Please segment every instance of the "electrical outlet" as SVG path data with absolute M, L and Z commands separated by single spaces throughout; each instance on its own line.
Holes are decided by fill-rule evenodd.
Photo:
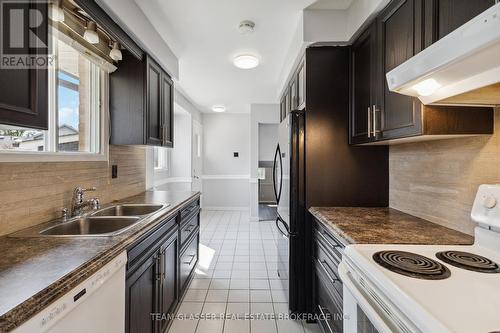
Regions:
M 112 165 L 111 174 L 112 172 L 112 177 L 113 179 L 118 177 L 118 166 L 116 165 Z

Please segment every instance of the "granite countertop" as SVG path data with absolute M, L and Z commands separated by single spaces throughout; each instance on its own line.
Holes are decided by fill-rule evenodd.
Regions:
M 174 216 L 181 207 L 199 196 L 200 192 L 184 192 L 148 191 L 143 193 L 117 202 L 137 203 L 150 203 L 169 204 L 169 206 L 151 215 L 121 234 L 111 237 L 89 238 L 75 237 L 67 238 L 45 237 L 28 238 L 0 237 L 0 304 L 0 332 L 8 331 L 17 327 L 44 308 L 82 282 L 122 252 L 144 234 L 166 219 Z
M 338 236 L 345 245 L 357 243 L 364 244 L 409 244 L 432 245 L 471 245 L 474 237 L 413 216 L 391 208 L 341 207 L 313 207 L 308 211 L 317 219 L 336 235 Z

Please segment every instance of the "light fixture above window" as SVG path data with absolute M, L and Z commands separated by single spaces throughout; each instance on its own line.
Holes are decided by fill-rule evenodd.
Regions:
M 62 4 L 62 0 L 58 0 L 60 1 L 54 1 L 51 5 L 50 12 L 49 10 L 50 18 L 51 20 L 55 22 L 63 22 L 64 20 L 64 10 Z
M 259 60 L 255 55 L 247 54 L 243 54 L 235 57 L 234 56 L 233 63 L 235 67 L 242 69 L 252 69 L 258 66 L 259 64 Z
M 109 54 L 110 58 L 114 60 L 115 61 L 121 61 L 122 59 L 122 53 L 120 49 L 120 44 L 117 42 L 113 42 L 112 47 L 112 48 Z
M 95 22 L 93 21 L 88 21 L 87 26 L 85 29 L 84 35 L 83 36 L 86 41 L 92 44 L 98 44 L 99 42 L 99 37 L 97 33 L 97 26 Z
M 219 113 L 227 111 L 226 110 L 226 109 L 224 105 L 216 105 L 212 106 L 212 111 Z

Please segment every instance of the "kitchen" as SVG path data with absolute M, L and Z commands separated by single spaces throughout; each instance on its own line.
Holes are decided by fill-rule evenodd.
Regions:
M 0 66 L 0 172 L 2 181 L 0 215 L 0 331 L 29 332 L 369 332 L 499 332 L 497 287 L 500 277 L 498 187 L 499 136 L 494 126 L 500 121 L 498 76 L 500 4 L 493 0 L 329 0 L 244 4 L 186 2 L 65 0 L 56 2 L 2 1 L 2 29 L 16 29 L 14 22 L 21 22 L 22 40 L 15 40 L 16 33 L 5 34 L 1 58 L 19 59 Z M 277 208 L 276 220 L 259 220 L 259 132 L 262 123 L 278 129 L 272 176 Z M 20 67 L 22 56 L 55 62 L 58 66 Z M 47 48 L 24 45 L 34 34 Z M 30 21 L 39 14 L 46 25 Z

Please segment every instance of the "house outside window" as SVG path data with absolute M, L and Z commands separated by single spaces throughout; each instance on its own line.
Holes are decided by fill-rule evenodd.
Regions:
M 78 156 L 101 160 L 107 158 L 107 140 L 103 137 L 107 131 L 105 127 L 108 116 L 108 109 L 100 107 L 107 101 L 107 93 L 108 71 L 102 68 L 103 60 L 85 51 L 84 47 L 77 44 L 67 36 L 52 29 L 53 43 L 56 65 L 49 69 L 49 80 L 48 84 L 49 100 L 49 125 L 47 131 L 0 124 L 0 159 L 4 160 L 21 155 L 36 153 L 35 157 L 56 155 Z

